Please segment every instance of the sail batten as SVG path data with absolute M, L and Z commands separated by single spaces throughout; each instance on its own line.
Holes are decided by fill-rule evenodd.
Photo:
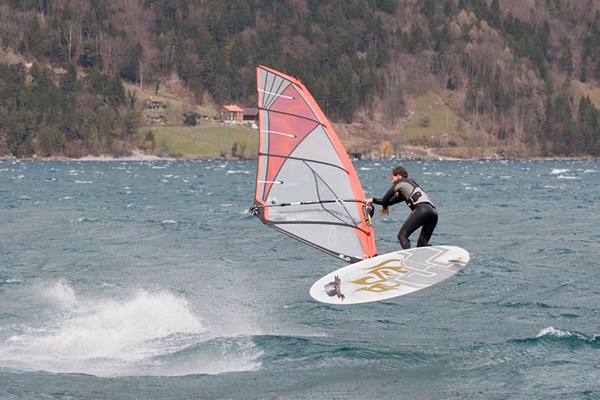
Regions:
M 280 135 L 292 138 L 293 138 L 297 137 L 295 135 L 283 132 L 273 131 L 261 131 L 261 133 L 266 133 Z
M 282 233 L 350 263 L 376 255 L 374 233 L 364 206 L 365 195 L 355 170 L 340 140 L 325 116 L 306 88 L 297 79 L 263 66 L 258 66 L 257 71 L 258 105 L 259 111 L 259 146 L 255 196 L 253 211 L 262 222 Z

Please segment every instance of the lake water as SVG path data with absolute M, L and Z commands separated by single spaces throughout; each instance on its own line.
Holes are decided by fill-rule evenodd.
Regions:
M 0 161 L 0 399 L 389 399 L 600 399 L 600 192 L 600 161 L 412 161 L 404 163 L 412 177 L 430 193 L 441 216 L 431 243 L 457 245 L 471 252 L 471 261 L 463 271 L 432 288 L 388 301 L 347 307 L 319 304 L 307 292 L 314 281 L 345 263 L 281 235 L 265 226 L 247 211 L 253 200 L 255 161 L 169 161 L 148 162 Z M 400 249 L 395 237 L 409 209 L 398 203 L 387 217 L 374 216 L 379 253 Z M 368 197 L 382 195 L 388 187 L 391 162 L 360 161 L 355 164 Z

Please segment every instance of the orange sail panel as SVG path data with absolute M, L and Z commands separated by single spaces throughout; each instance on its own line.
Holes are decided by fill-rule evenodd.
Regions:
M 333 128 L 309 92 L 299 80 L 264 66 L 258 66 L 257 79 L 260 135 L 254 211 L 263 223 L 285 234 L 348 262 L 355 262 L 376 255 L 374 232 L 364 205 L 365 195 L 353 165 Z

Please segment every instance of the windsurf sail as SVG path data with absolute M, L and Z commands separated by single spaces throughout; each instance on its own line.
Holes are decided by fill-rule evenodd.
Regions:
M 353 165 L 335 131 L 309 92 L 299 80 L 264 66 L 258 66 L 257 71 L 258 105 L 259 111 L 259 146 L 255 198 L 252 211 L 265 224 L 291 237 L 348 262 L 356 262 L 376 255 L 375 236 L 365 204 L 365 194 Z

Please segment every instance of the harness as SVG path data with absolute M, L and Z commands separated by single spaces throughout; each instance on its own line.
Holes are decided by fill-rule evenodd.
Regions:
M 395 182 L 395 190 L 397 194 L 403 198 L 408 206 L 413 210 L 418 204 L 427 203 L 433 206 L 433 204 L 427 193 L 423 191 L 417 183 L 411 179 L 407 178 L 402 178 Z

